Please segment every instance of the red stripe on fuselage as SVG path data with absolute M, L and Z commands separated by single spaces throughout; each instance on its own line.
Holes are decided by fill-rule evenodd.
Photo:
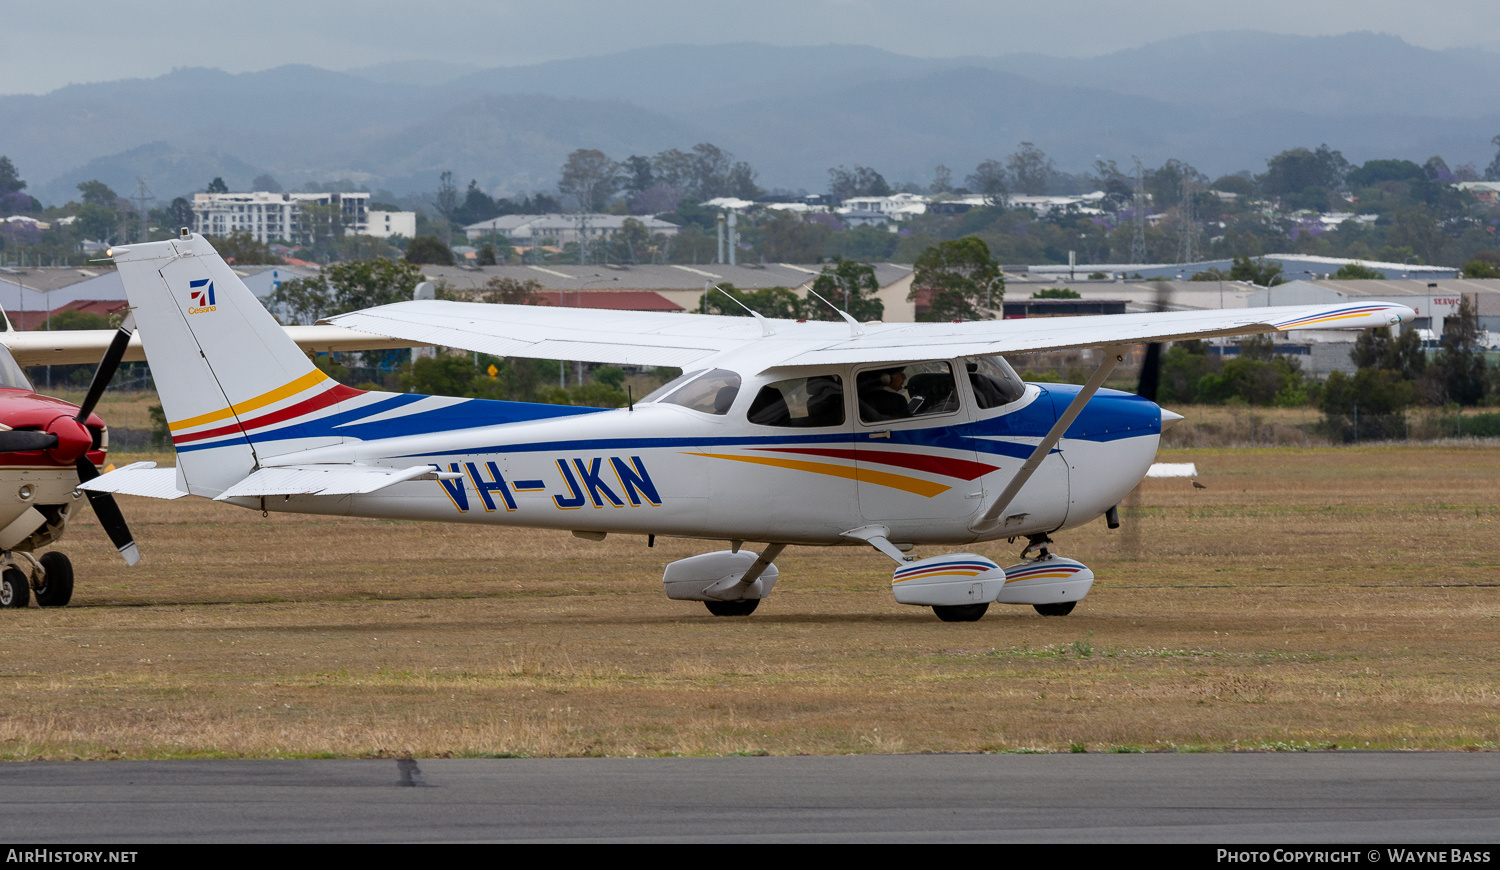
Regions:
M 973 461 L 926 454 L 900 453 L 872 449 L 862 450 L 831 448 L 755 448 L 764 451 L 804 454 L 852 460 L 900 467 L 958 478 L 966 481 L 973 480 L 998 469 L 997 467 Z
M 365 392 L 342 385 L 336 385 L 326 391 L 303 401 L 271 413 L 245 421 L 241 424 L 233 424 L 212 429 L 180 436 L 174 436 L 173 444 L 181 444 L 244 431 L 248 431 L 282 422 L 326 407 L 340 401 L 361 395 Z

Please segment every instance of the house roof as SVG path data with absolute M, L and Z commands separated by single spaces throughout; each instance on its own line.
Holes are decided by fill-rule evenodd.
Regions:
M 77 311 L 107 317 L 126 309 L 129 303 L 125 300 L 73 300 L 50 312 L 50 316 L 56 316 L 66 311 Z M 49 316 L 49 311 L 29 310 L 25 312 L 8 312 L 13 329 L 24 331 L 44 328 Z

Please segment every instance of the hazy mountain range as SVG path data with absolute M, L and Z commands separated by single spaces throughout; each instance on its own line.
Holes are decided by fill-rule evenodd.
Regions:
M 202 188 L 217 174 L 238 190 L 265 171 L 289 187 L 344 178 L 400 194 L 433 189 L 446 168 L 496 194 L 552 189 L 565 154 L 578 147 L 599 148 L 617 159 L 710 140 L 758 167 L 762 186 L 823 190 L 830 165 L 875 166 L 890 180 L 928 181 L 941 162 L 960 180 L 982 159 L 1004 156 L 1025 139 L 1045 149 L 1063 170 L 1084 171 L 1098 155 L 1128 165 L 1133 154 L 1153 165 L 1176 156 L 1211 174 L 1264 169 L 1265 158 L 1285 148 L 1326 142 L 1356 162 L 1379 156 L 1487 165 L 1500 122 L 1500 53 L 1476 49 L 1432 51 L 1375 33 L 1309 38 L 1252 32 L 1221 32 L 1182 37 L 1093 58 L 1071 59 L 1035 54 L 939 59 L 914 58 L 864 46 L 780 47 L 766 45 L 670 46 L 530 66 L 487 69 L 437 62 L 386 63 L 340 72 L 299 65 L 241 74 L 191 67 L 156 78 L 68 86 L 47 94 L 0 96 L 0 153 L 10 156 L 44 203 L 74 199 L 77 182 L 98 177 L 124 195 L 142 178 L 163 199 Z

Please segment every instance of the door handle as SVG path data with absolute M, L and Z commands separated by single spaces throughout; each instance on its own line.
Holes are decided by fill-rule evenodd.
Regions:
M 881 430 L 883 431 L 874 432 L 869 435 L 869 439 L 883 438 L 888 440 L 891 436 L 891 430 Z

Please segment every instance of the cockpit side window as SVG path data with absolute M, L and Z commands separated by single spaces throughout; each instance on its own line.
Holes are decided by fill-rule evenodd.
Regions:
M 999 356 L 982 356 L 965 361 L 968 375 L 979 408 L 983 410 L 998 408 L 1020 399 L 1025 395 L 1025 384 L 1007 362 Z
M 959 400 L 950 363 L 933 361 L 889 368 L 862 371 L 856 377 L 861 422 L 872 423 L 953 413 L 959 409 Z
M 34 387 L 8 349 L 0 345 L 0 388 L 34 391 Z
M 748 421 L 758 425 L 784 427 L 821 427 L 843 425 L 845 417 L 842 379 L 837 375 L 830 374 L 779 381 L 762 387 L 747 412 Z
M 700 376 L 660 401 L 667 404 L 676 404 L 704 413 L 720 416 L 727 414 L 737 396 L 741 383 L 740 376 L 732 371 L 715 369 Z

